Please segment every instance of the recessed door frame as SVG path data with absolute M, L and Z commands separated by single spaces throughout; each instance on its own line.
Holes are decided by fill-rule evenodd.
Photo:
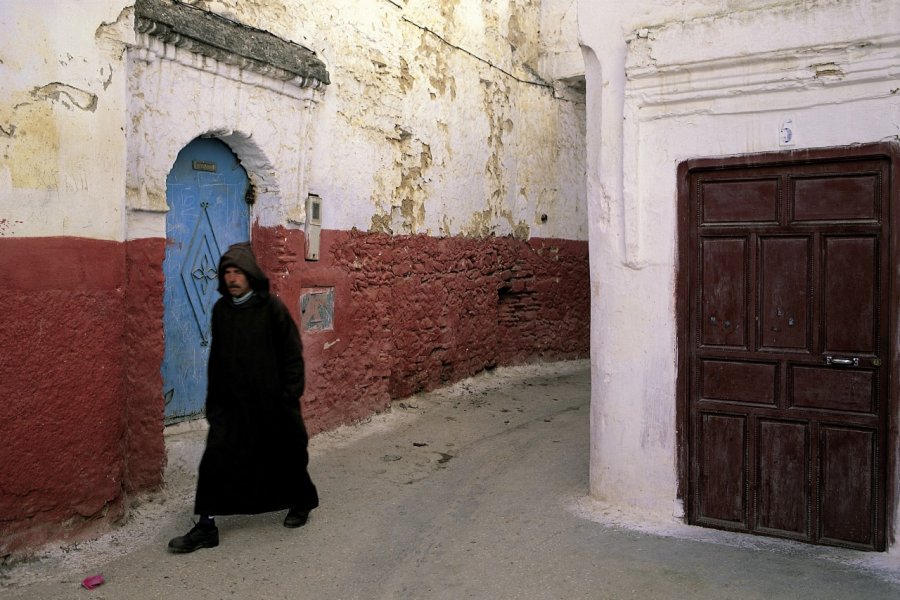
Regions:
M 837 160 L 889 159 L 890 165 L 887 186 L 889 230 L 889 300 L 885 308 L 888 320 L 890 366 L 886 374 L 888 396 L 885 468 L 885 545 L 888 550 L 895 542 L 898 502 L 900 432 L 897 427 L 900 422 L 900 386 L 896 382 L 900 361 L 900 237 L 900 143 L 886 142 L 851 146 L 746 155 L 729 157 L 691 159 L 679 164 L 677 173 L 678 191 L 678 213 L 676 281 L 677 369 L 676 394 L 676 421 L 678 484 L 677 496 L 684 504 L 685 521 L 691 513 L 693 500 L 690 491 L 690 355 L 691 272 L 689 267 L 694 249 L 691 243 L 691 212 L 694 208 L 693 191 L 690 187 L 691 172 L 700 169 L 709 170 L 744 167 L 769 167 L 790 166 Z
M 251 232 L 251 204 L 248 200 L 248 192 L 251 188 L 248 173 L 231 147 L 219 138 L 200 136 L 181 148 L 167 180 L 167 199 L 170 209 L 166 216 L 166 253 L 163 263 L 164 279 L 164 352 L 162 366 L 165 423 L 170 424 L 199 417 L 204 411 L 206 384 L 206 363 L 209 350 L 211 309 L 219 296 L 217 267 L 221 255 L 231 243 L 250 241 Z

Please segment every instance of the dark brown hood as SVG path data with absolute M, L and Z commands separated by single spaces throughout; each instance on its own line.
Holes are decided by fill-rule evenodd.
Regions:
M 218 292 L 224 296 L 228 295 L 227 287 L 224 281 L 224 270 L 228 267 L 236 267 L 242 270 L 247 278 L 251 288 L 255 292 L 266 296 L 269 291 L 269 280 L 257 263 L 256 259 L 249 243 L 245 242 L 231 245 L 221 257 L 218 270 Z

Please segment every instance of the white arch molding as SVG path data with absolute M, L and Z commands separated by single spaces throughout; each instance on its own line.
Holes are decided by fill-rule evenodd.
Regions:
M 128 77 L 127 90 L 126 239 L 165 237 L 166 178 L 180 150 L 196 137 L 215 137 L 227 144 L 238 157 L 249 177 L 256 195 L 252 216 L 254 222 L 263 226 L 288 225 L 288 216 L 295 222 L 303 214 L 307 194 L 312 125 L 316 107 L 323 97 L 328 73 L 301 78 L 283 69 L 216 48 L 214 58 L 202 42 L 173 33 L 171 27 L 151 22 L 137 14 L 134 44 L 127 49 Z M 244 33 L 245 28 L 235 25 L 237 33 Z

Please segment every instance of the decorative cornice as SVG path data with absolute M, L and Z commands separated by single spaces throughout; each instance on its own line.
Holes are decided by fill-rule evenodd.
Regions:
M 658 106 L 673 109 L 675 105 L 700 102 L 710 109 L 710 102 L 726 99 L 739 100 L 752 95 L 798 92 L 831 88 L 836 98 L 848 97 L 860 100 L 862 92 L 857 86 L 881 82 L 894 82 L 900 73 L 897 58 L 900 53 L 900 36 L 895 36 L 799 49 L 794 48 L 736 56 L 720 57 L 683 64 L 658 64 L 636 61 L 626 66 L 627 83 L 625 96 L 643 107 Z M 895 94 L 896 86 L 889 85 L 882 88 L 874 87 L 868 92 L 878 97 Z
M 305 88 L 318 88 L 331 83 L 325 64 L 311 50 L 267 32 L 244 25 L 215 14 L 172 0 L 137 0 L 135 6 L 135 32 L 158 38 L 163 42 L 215 60 L 226 64 L 233 65 Z

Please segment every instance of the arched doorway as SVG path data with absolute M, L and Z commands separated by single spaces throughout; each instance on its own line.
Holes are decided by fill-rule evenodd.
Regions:
M 250 240 L 250 208 L 246 200 L 249 183 L 247 174 L 230 148 L 218 139 L 197 138 L 181 150 L 167 178 L 166 252 L 163 267 L 165 280 L 164 303 L 164 356 L 161 369 L 165 402 L 165 420 L 168 425 L 201 414 L 204 408 L 206 389 L 206 367 L 209 351 L 211 310 L 219 295 L 217 291 L 217 264 L 222 253 L 230 244 Z

